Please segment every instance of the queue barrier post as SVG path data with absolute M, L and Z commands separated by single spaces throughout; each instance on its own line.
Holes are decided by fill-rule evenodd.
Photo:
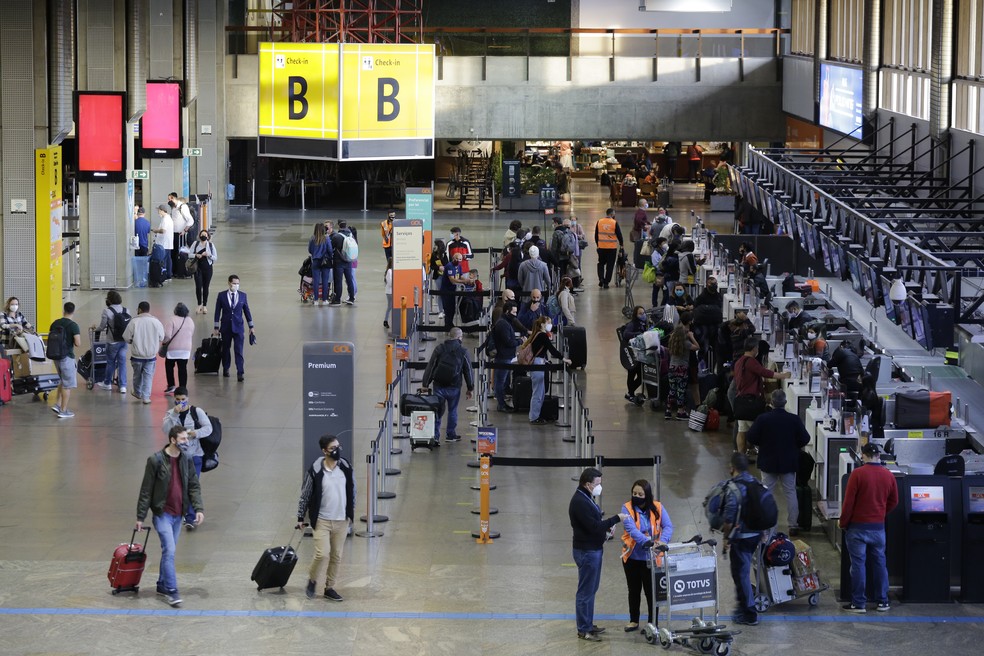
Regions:
M 480 508 L 479 512 L 480 518 L 480 528 L 478 533 L 472 533 L 472 537 L 476 538 L 476 542 L 480 544 L 490 544 L 495 539 L 499 539 L 500 533 L 490 530 L 490 519 L 491 511 L 490 500 L 491 480 L 491 464 L 489 455 L 483 455 L 480 459 Z
M 401 474 L 401 469 L 392 466 L 392 457 L 394 454 L 392 439 L 392 432 L 385 429 L 385 427 L 381 427 L 380 437 L 383 438 L 379 447 L 382 459 L 382 465 L 380 470 L 383 475 L 383 482 L 386 476 L 392 476 Z M 380 423 L 389 424 L 389 420 L 384 415 L 384 420 Z M 403 450 L 398 450 L 400 454 Z
M 375 482 L 376 478 L 375 467 L 376 445 L 374 440 L 371 444 L 370 453 L 366 455 L 367 469 L 367 514 L 359 519 L 366 522 L 366 529 L 362 531 L 355 531 L 354 535 L 365 538 L 374 538 L 383 536 L 383 532 L 375 529 L 376 517 L 373 511 L 376 503 L 375 494 Z
M 558 421 L 555 422 L 555 426 L 562 428 L 570 428 L 569 413 L 570 401 L 569 372 L 566 361 L 567 354 L 565 350 L 564 354 L 565 360 L 562 361 L 563 366 L 562 373 L 562 384 L 563 392 L 561 409 L 564 411 L 558 415 Z
M 407 299 L 405 295 L 401 295 L 401 323 L 400 338 L 405 340 L 407 337 L 407 317 L 406 313 L 407 307 Z
M 386 484 L 385 465 L 387 458 L 384 451 L 383 455 L 384 467 L 380 471 L 376 495 L 376 499 L 391 499 L 396 497 L 396 493 L 392 491 L 388 491 Z M 384 448 L 386 445 L 385 437 L 386 431 L 385 425 L 389 419 L 385 417 L 379 423 L 379 431 L 378 435 L 384 438 L 382 442 Z
M 386 442 L 389 447 L 390 455 L 399 455 L 403 453 L 402 448 L 396 447 L 394 444 L 395 437 L 393 427 L 395 424 L 393 420 L 393 408 L 396 406 L 390 401 L 384 413 L 384 419 L 386 427 L 386 431 L 385 436 Z M 389 385 L 390 395 L 390 399 L 392 394 L 392 390 L 397 386 L 397 382 L 395 381 Z
M 391 405 L 391 398 L 390 394 L 391 390 L 391 382 L 393 379 L 393 365 L 392 367 L 394 347 L 391 343 L 386 345 L 385 349 L 386 355 L 385 371 L 384 394 L 384 401 L 377 403 L 377 407 L 386 407 Z

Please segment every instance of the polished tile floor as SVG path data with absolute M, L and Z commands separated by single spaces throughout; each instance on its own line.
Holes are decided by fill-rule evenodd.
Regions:
M 495 469 L 492 528 L 503 535 L 493 545 L 476 545 L 469 534 L 477 529 L 475 471 L 465 465 L 474 456 L 469 441 L 393 458 L 402 473 L 387 480 L 397 498 L 380 502 L 382 538 L 349 538 L 337 587 L 345 603 L 305 599 L 302 583 L 312 550 L 309 538 L 301 542 L 299 566 L 285 592 L 255 590 L 248 577 L 263 547 L 286 542 L 293 526 L 301 471 L 301 345 L 308 340 L 345 339 L 356 344 L 356 467 L 364 493 L 364 456 L 381 418 L 384 360 L 382 257 L 375 232 L 382 212 L 347 214 L 362 234 L 357 307 L 315 308 L 299 303 L 296 275 L 313 222 L 341 214 L 239 211 L 219 220 L 215 241 L 220 253 L 213 293 L 229 273 L 238 273 L 253 308 L 260 344 L 247 350 L 246 382 L 210 377 L 191 380 L 191 401 L 224 420 L 221 467 L 203 476 L 206 522 L 198 531 L 182 534 L 176 561 L 184 608 L 174 611 L 152 593 L 160 550 L 156 534 L 150 538 L 148 567 L 140 595 L 111 596 L 105 575 L 111 550 L 130 536 L 145 457 L 162 446 L 161 419 L 170 402 L 159 366 L 151 405 L 108 392 L 79 390 L 74 397 L 75 419 L 58 420 L 42 402 L 20 397 L 0 411 L 0 654 L 494 654 L 649 653 L 652 649 L 639 634 L 625 634 L 626 596 L 616 542 L 607 546 L 596 620 L 610 629 L 599 645 L 576 640 L 573 618 L 576 570 L 572 564 L 567 506 L 574 488 L 573 469 Z M 577 297 L 579 320 L 590 332 L 589 363 L 580 380 L 594 425 L 597 453 L 615 457 L 664 456 L 662 496 L 681 538 L 707 529 L 700 503 L 712 484 L 725 476 L 731 441 L 726 432 L 695 434 L 653 412 L 626 404 L 613 334 L 625 296 L 620 289 L 597 289 L 592 252 L 586 261 L 586 291 Z M 984 636 L 984 607 L 959 605 L 915 606 L 896 604 L 889 615 L 845 616 L 831 591 L 815 609 L 800 600 L 775 608 L 736 639 L 734 654 L 858 654 L 867 652 L 977 654 Z M 573 447 L 560 439 L 568 432 L 552 427 L 530 427 L 523 417 L 490 415 L 500 429 L 500 454 L 515 456 L 573 457 Z M 459 224 L 475 246 L 498 244 L 509 220 L 540 221 L 535 215 L 448 211 L 435 215 L 435 234 Z M 125 304 L 132 308 L 145 298 L 160 317 L 178 301 L 194 304 L 192 281 L 174 281 L 162 289 L 125 291 Z M 644 468 L 606 471 L 604 509 L 611 514 L 627 496 L 632 481 L 651 474 Z M 607 203 L 595 184 L 575 183 L 573 209 L 590 230 Z M 837 556 L 819 530 L 806 537 L 816 550 L 824 578 L 836 587 Z M 83 327 L 98 317 L 104 293 L 72 293 Z M 675 215 L 704 207 L 680 184 Z M 723 613 L 732 607 L 732 587 L 725 567 L 721 579 Z M 197 339 L 210 329 L 211 319 L 196 317 Z M 618 214 L 626 236 L 633 210 L 625 209 Z M 730 231 L 730 220 L 724 217 L 710 225 Z

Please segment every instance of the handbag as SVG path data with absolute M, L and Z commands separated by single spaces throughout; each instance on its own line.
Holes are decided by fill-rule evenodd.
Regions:
M 650 284 L 655 284 L 657 277 L 657 272 L 655 268 L 648 262 L 646 262 L 643 269 L 642 276 L 643 281 Z
M 633 227 L 630 231 L 629 239 L 630 237 L 630 242 L 635 242 L 641 240 L 642 236 L 641 231 Z
M 197 271 L 199 263 L 199 258 L 195 257 L 189 257 L 186 263 L 186 272 L 190 275 L 194 275 Z
M 760 395 L 741 395 L 736 397 L 733 408 L 733 412 L 735 419 L 747 421 L 753 421 L 765 411 L 765 399 Z
M 162 343 L 159 349 L 158 354 L 161 358 L 167 358 L 168 347 L 169 345 L 180 331 L 188 317 L 184 317 L 177 331 L 172 335 L 170 339 Z
M 653 251 L 652 244 L 650 240 L 646 240 L 642 245 L 640 249 L 640 255 L 647 257 L 651 256 Z

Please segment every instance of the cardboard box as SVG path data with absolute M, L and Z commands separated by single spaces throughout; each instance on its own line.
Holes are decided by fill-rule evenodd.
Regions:
M 793 574 L 797 577 L 805 577 L 816 572 L 816 566 L 814 556 L 811 547 L 801 540 L 794 540 L 794 545 L 796 549 L 796 555 L 792 563 Z
M 794 577 L 792 581 L 793 587 L 797 594 L 817 591 L 821 588 L 818 574 L 813 573 L 808 575 L 799 577 Z
M 56 373 L 53 362 L 46 360 L 43 362 L 32 361 L 27 354 L 21 353 L 10 356 L 13 364 L 14 378 L 22 378 L 22 377 Z

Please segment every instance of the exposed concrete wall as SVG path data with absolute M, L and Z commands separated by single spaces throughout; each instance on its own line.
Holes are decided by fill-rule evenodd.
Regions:
M 440 138 L 507 139 L 561 138 L 694 139 L 717 141 L 781 141 L 784 137 L 784 119 L 781 112 L 781 86 L 776 80 L 775 59 L 745 59 L 745 80 L 740 82 L 738 60 L 703 58 L 699 83 L 694 59 L 659 59 L 658 81 L 652 81 L 652 58 L 615 58 L 615 82 L 609 82 L 609 58 L 580 57 L 572 60 L 571 82 L 567 82 L 567 58 L 530 58 L 527 82 L 525 57 L 496 57 L 487 59 L 487 81 L 481 81 L 481 57 L 445 57 L 443 80 L 437 83 L 436 137 Z M 235 67 L 226 59 L 226 131 L 229 138 L 256 138 L 257 56 L 237 56 Z

